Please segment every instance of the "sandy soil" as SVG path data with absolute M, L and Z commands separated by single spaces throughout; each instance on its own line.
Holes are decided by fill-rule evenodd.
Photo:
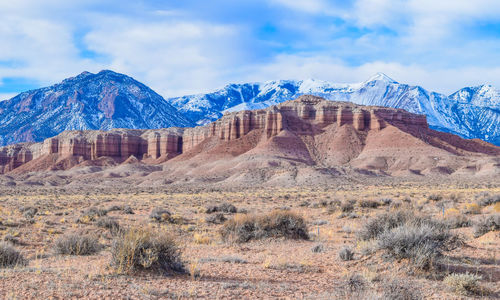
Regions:
M 472 227 L 453 229 L 464 241 L 463 245 L 444 254 L 446 259 L 441 268 L 425 272 L 416 272 L 407 261 L 390 259 L 380 253 L 362 255 L 363 244 L 357 240 L 356 233 L 367 220 L 380 213 L 393 210 L 395 205 L 383 205 L 376 208 L 359 207 L 359 200 L 378 200 L 389 198 L 400 207 L 444 219 L 457 212 L 473 222 L 487 215 L 499 213 L 494 205 L 479 208 L 474 214 L 468 213 L 470 206 L 481 193 L 500 194 L 500 184 L 494 181 L 486 182 L 393 182 L 374 179 L 370 182 L 360 183 L 346 181 L 324 187 L 225 189 L 199 186 L 195 188 L 161 186 L 149 188 L 135 186 L 96 188 L 90 186 L 64 187 L 30 186 L 1 186 L 0 191 L 0 237 L 14 242 L 14 246 L 29 260 L 28 265 L 0 269 L 0 297 L 4 299 L 102 299 L 167 299 L 203 298 L 254 299 L 263 298 L 308 299 L 333 299 L 341 297 L 339 291 L 351 275 L 358 274 L 364 278 L 370 295 L 382 296 L 384 283 L 394 278 L 401 278 L 411 287 L 419 290 L 427 299 L 455 299 L 460 298 L 443 284 L 442 278 L 451 272 L 480 274 L 484 295 L 472 294 L 465 297 L 496 299 L 500 292 L 500 231 L 493 231 L 475 239 Z M 98 227 L 95 221 L 82 222 L 83 211 L 91 207 L 106 208 L 131 206 L 135 214 L 125 214 L 123 210 L 109 211 L 107 216 L 117 220 L 121 227 L 160 227 L 173 233 L 181 250 L 188 274 L 166 276 L 145 272 L 130 274 L 118 274 L 110 266 L 110 247 L 113 237 L 108 230 Z M 217 231 L 223 225 L 206 223 L 205 206 L 229 202 L 251 214 L 260 214 L 276 209 L 292 210 L 305 218 L 311 238 L 307 241 L 276 239 L 267 239 L 238 244 L 223 242 Z M 87 256 L 73 256 L 61 255 L 54 253 L 54 241 L 60 236 L 72 232 L 96 234 L 104 248 L 98 254 Z M 166 208 L 181 221 L 176 224 L 153 222 L 148 216 L 154 207 Z M 334 200 L 352 200 L 357 201 L 353 213 L 346 217 L 324 204 Z M 355 250 L 354 261 L 341 261 L 338 253 L 345 245 Z M 34 207 L 39 210 L 33 218 L 27 218 L 20 212 L 19 207 Z M 429 195 L 438 195 L 443 198 L 437 201 L 429 200 Z M 313 252 L 312 248 L 321 244 L 322 252 Z

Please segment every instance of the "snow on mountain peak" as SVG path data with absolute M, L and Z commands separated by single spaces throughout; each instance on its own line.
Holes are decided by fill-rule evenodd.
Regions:
M 382 81 L 390 83 L 398 83 L 398 82 L 394 80 L 385 74 L 381 72 L 379 72 L 377 73 L 369 78 L 369 79 L 364 82 L 368 82 L 377 81 Z
M 399 83 L 382 73 L 378 73 L 363 82 L 351 84 L 341 84 L 312 79 L 296 80 L 279 80 L 260 83 L 252 83 L 228 85 L 224 88 L 212 93 L 174 98 L 166 100 L 198 124 L 205 124 L 215 120 L 227 111 L 234 111 L 264 108 L 306 94 L 320 96 L 333 101 L 344 101 L 364 105 L 385 106 L 405 109 L 410 112 L 426 115 L 429 125 L 433 128 L 458 134 L 466 138 L 479 138 L 500 145 L 500 115 L 498 111 L 500 107 L 500 91 L 488 85 L 464 88 L 449 96 L 428 91 L 419 86 L 413 86 Z

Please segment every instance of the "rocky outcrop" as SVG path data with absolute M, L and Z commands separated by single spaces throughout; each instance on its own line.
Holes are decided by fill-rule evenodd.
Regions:
M 31 161 L 44 156 L 51 155 L 60 158 L 77 157 L 79 161 L 96 160 L 102 157 L 110 157 L 121 163 L 131 157 L 153 163 L 167 160 L 189 151 L 201 143 L 209 139 L 223 142 L 240 139 L 254 130 L 262 130 L 262 139 L 269 139 L 280 134 L 284 129 L 298 134 L 314 135 L 329 126 L 350 126 L 357 131 L 379 131 L 389 126 L 397 127 L 405 131 L 415 132 L 429 130 L 425 116 L 413 114 L 399 109 L 355 105 L 351 103 L 326 101 L 322 98 L 306 95 L 292 101 L 288 101 L 266 109 L 225 114 L 221 119 L 207 125 L 191 128 L 172 128 L 152 130 L 118 129 L 107 131 L 66 131 L 53 138 L 46 139 L 43 143 L 29 144 L 21 144 L 0 148 L 0 173 L 7 173 Z

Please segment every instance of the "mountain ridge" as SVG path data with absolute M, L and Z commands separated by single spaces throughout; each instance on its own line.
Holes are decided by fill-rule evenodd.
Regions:
M 500 172 L 500 148 L 480 140 L 466 140 L 452 134 L 435 131 L 429 128 L 425 116 L 410 113 L 401 109 L 359 105 L 348 102 L 327 101 L 323 98 L 304 94 L 297 99 L 284 102 L 265 109 L 227 113 L 221 118 L 207 125 L 187 128 L 141 129 L 129 129 L 67 131 L 38 143 L 23 143 L 0 148 L 0 173 L 14 176 L 29 173 L 36 177 L 55 171 L 60 175 L 67 178 L 96 179 L 103 176 L 140 178 L 140 182 L 147 184 L 160 184 L 164 182 L 217 182 L 261 184 L 267 182 L 294 184 L 302 181 L 331 180 L 339 176 L 357 176 L 361 174 L 372 176 L 405 176 L 410 175 L 497 176 Z
M 459 135 L 465 138 L 478 138 L 500 146 L 500 92 L 491 85 L 482 85 L 464 88 L 447 96 L 439 93 L 429 91 L 420 86 L 402 84 L 382 73 L 378 73 L 363 82 L 351 84 L 310 79 L 300 80 L 277 80 L 264 82 L 229 84 L 222 88 L 209 93 L 183 96 L 165 99 L 145 85 L 126 75 L 107 70 L 103 70 L 95 74 L 86 71 L 48 87 L 26 91 L 8 100 L 0 101 L 0 145 L 22 142 L 36 142 L 55 135 L 65 130 L 80 129 L 88 129 L 137 128 L 148 129 L 179 126 L 203 125 L 218 119 L 226 112 L 257 109 L 262 109 L 307 94 L 319 96 L 332 101 L 344 101 L 364 105 L 371 105 L 401 108 L 413 113 L 426 115 L 431 128 Z
M 460 135 L 465 138 L 479 138 L 500 146 L 500 92 L 490 85 L 482 85 L 475 87 L 467 87 L 447 96 L 443 94 L 429 91 L 420 86 L 414 86 L 400 83 L 382 73 L 378 73 L 366 80 L 360 83 L 349 84 L 345 83 L 333 83 L 326 81 L 310 79 L 302 80 L 277 80 L 260 83 L 256 82 L 252 83 L 229 84 L 222 88 L 210 93 L 168 98 L 167 101 L 200 125 L 213 121 L 227 112 L 248 109 L 260 109 L 306 94 L 316 95 L 332 101 L 346 101 L 364 105 L 374 105 L 401 108 L 413 113 L 424 114 L 428 117 L 430 126 L 435 129 Z
M 8 100 L 0 102 L 0 145 L 10 144 L 18 142 L 37 142 L 56 135 L 65 130 L 73 130 L 125 128 L 140 128 L 147 129 L 177 126 L 192 126 L 192 122 L 181 114 L 162 97 L 145 85 L 128 76 L 108 70 L 103 70 L 95 74 L 88 72 L 83 72 L 76 76 L 65 79 L 61 82 L 48 87 L 26 91 Z

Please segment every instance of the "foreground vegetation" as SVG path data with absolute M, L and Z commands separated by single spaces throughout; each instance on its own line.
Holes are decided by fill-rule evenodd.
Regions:
M 0 198 L 0 266 L 3 287 L 0 291 L 1 298 L 79 297 L 144 298 L 285 297 L 317 299 L 419 299 L 432 297 L 441 299 L 470 298 L 495 298 L 499 297 L 500 267 L 498 253 L 500 245 L 500 187 L 489 186 L 441 188 L 430 186 L 362 186 L 346 185 L 329 189 L 282 189 L 204 192 L 152 190 L 140 190 L 125 194 L 116 190 L 92 192 L 37 188 L 30 191 L 16 189 L 4 190 Z

